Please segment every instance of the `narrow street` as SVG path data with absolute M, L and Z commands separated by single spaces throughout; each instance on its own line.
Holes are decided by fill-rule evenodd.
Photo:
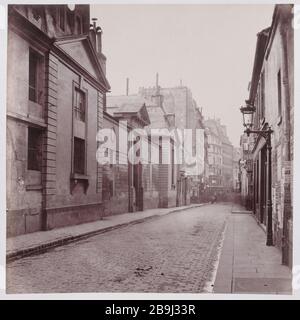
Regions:
M 150 293 L 193 293 L 198 300 L 200 294 L 265 294 L 290 295 L 295 293 L 294 270 L 299 264 L 295 256 L 295 186 L 294 182 L 296 145 L 294 64 L 295 14 L 294 4 L 237 5 L 177 4 L 164 5 L 113 6 L 98 4 L 67 4 L 51 5 L 9 4 L 5 8 L 5 56 L 6 84 L 3 93 L 6 144 L 3 170 L 6 182 L 2 211 L 3 259 L 0 264 L 6 284 L 6 291 L 13 299 L 15 294 L 88 293 Z
M 232 204 L 214 204 L 177 212 L 142 223 L 121 228 L 77 242 L 51 250 L 43 254 L 27 257 L 7 264 L 7 293 L 94 292 L 171 292 L 190 293 L 211 292 L 210 283 L 215 274 L 215 267 L 225 225 L 232 208 Z

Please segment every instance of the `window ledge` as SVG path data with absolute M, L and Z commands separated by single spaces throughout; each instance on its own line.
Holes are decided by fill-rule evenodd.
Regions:
M 8 111 L 7 112 L 7 117 L 11 118 L 27 123 L 31 125 L 34 125 L 38 127 L 45 128 L 47 127 L 47 125 L 44 120 L 45 119 L 35 117 L 28 115 L 22 115 L 14 112 Z
M 27 185 L 26 187 L 26 191 L 38 190 L 42 190 L 42 185 Z
M 89 176 L 84 174 L 72 173 L 71 175 L 71 179 L 76 180 L 89 180 Z
M 28 105 L 30 105 L 41 108 L 43 107 L 43 104 L 33 101 L 28 99 Z
M 82 183 L 84 187 L 84 192 L 86 195 L 89 184 L 89 176 L 87 175 L 75 173 L 72 173 L 71 175 L 70 186 L 71 194 L 73 194 L 73 191 L 75 187 L 78 183 L 80 181 L 81 185 Z

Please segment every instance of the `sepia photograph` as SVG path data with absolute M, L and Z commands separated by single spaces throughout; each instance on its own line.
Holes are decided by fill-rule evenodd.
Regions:
M 6 138 L 6 173 L 5 236 L 6 241 L 5 294 L 138 293 L 214 294 L 247 294 L 292 296 L 293 292 L 293 237 L 294 81 L 294 4 L 264 4 L 145 4 L 68 4 L 18 3 L 7 5 L 6 69 L 1 71 L 6 78 L 6 105 L 5 126 L 1 129 Z

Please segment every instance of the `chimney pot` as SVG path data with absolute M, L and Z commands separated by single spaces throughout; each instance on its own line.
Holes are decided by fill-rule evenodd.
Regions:
M 129 78 L 126 78 L 126 96 L 130 95 L 129 94 Z
M 95 18 L 92 18 L 93 24 L 93 26 L 96 30 L 96 21 L 99 19 Z

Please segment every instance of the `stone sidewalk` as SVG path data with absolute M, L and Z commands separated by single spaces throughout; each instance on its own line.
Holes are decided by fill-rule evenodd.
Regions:
M 140 223 L 153 218 L 161 216 L 178 211 L 186 210 L 192 208 L 201 206 L 204 204 L 193 204 L 187 206 L 168 208 L 159 208 L 131 213 L 127 213 L 105 217 L 101 220 L 88 223 L 45 231 L 36 232 L 8 238 L 6 242 L 6 260 L 8 262 L 27 256 L 44 252 L 50 249 L 86 238 L 118 228 L 127 226 L 133 224 Z
M 291 271 L 288 267 L 281 265 L 281 255 L 279 250 L 272 246 L 266 246 L 266 234 L 258 224 L 251 214 L 237 208 L 234 208 L 229 218 L 225 232 L 223 245 L 218 266 L 217 273 L 214 285 L 214 293 L 240 293 L 275 294 L 292 294 L 292 278 Z

